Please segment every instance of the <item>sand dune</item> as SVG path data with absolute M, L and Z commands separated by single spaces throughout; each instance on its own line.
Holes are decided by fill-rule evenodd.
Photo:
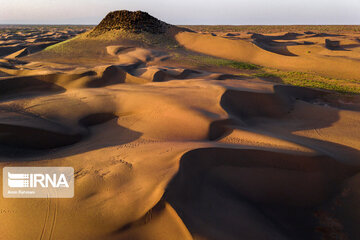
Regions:
M 85 31 L 85 29 L 81 29 L 74 31 L 55 31 L 50 27 L 41 31 L 30 32 L 28 27 L 19 27 L 15 33 L 5 34 L 1 34 L 0 39 L 0 57 L 13 58 L 22 57 L 42 50 L 49 46 L 65 40 Z
M 177 234 L 180 239 L 190 238 L 189 233 L 211 239 L 237 239 L 240 233 L 248 238 L 297 239 L 293 235 L 316 239 L 316 223 L 305 226 L 305 232 L 296 228 L 298 222 L 307 219 L 316 222 L 313 208 L 321 208 L 323 202 L 338 194 L 345 180 L 355 175 L 358 170 L 359 147 L 356 112 L 347 111 L 347 117 L 338 109 L 313 103 L 321 98 L 322 93 L 305 89 L 294 88 L 298 100 L 285 94 L 292 90 L 264 90 L 259 83 L 259 89 L 247 89 L 242 80 L 227 80 L 231 88 L 210 80 L 188 80 L 138 85 L 113 85 L 103 88 L 68 90 L 64 93 L 6 101 L 1 104 L 1 108 L 14 109 L 19 105 L 26 115 L 16 117 L 22 120 L 16 123 L 6 115 L 2 115 L 8 122 L 2 123 L 2 129 L 9 133 L 1 140 L 9 146 L 22 148 L 12 165 L 28 165 L 51 166 L 55 164 L 74 166 L 78 172 L 75 199 L 49 202 L 50 209 L 62 209 L 57 215 L 51 215 L 56 219 L 56 223 L 47 222 L 45 227 L 55 239 L 99 239 L 127 239 L 136 238 L 145 239 L 166 234 Z M 42 219 L 46 209 L 42 200 L 27 200 L 26 204 L 31 204 L 31 210 L 25 210 L 28 205 L 2 199 L 2 206 L 19 211 L 8 221 L 14 224 L 37 209 L 39 216 L 33 216 L 33 225 L 26 225 L 23 231 L 13 231 L 6 224 L 2 229 L 6 234 L 7 239 L 21 239 L 29 234 L 27 229 L 40 227 L 36 219 Z M 162 197 L 174 207 L 180 219 L 170 207 L 152 209 Z M 317 142 L 315 134 L 307 135 L 308 128 L 316 127 L 321 135 L 321 141 Z M 241 228 L 229 228 L 230 223 L 238 225 L 233 219 L 243 219 L 247 223 Z M 215 219 L 224 219 L 221 225 L 207 221 L 209 214 Z M 322 117 L 329 113 L 328 121 L 318 122 L 316 114 Z M 3 156 L 5 162 L 14 153 L 9 149 Z M 289 219 L 284 211 L 277 210 L 280 206 L 293 216 Z M 159 220 L 169 225 L 165 233 Z M 347 141 L 342 133 L 345 129 L 353 134 L 346 134 Z M 265 103 L 270 104 L 268 110 L 261 108 Z M 58 134 L 67 134 L 63 142 Z M 256 134 L 255 140 L 244 136 Z M 269 216 L 275 217 L 275 222 L 269 222 Z M 238 129 L 244 132 L 239 136 L 235 134 Z M 39 148 L 54 149 L 50 151 L 39 150 Z M 207 205 L 198 208 L 207 199 Z M 30 143 L 23 136 L 33 139 Z M 69 218 L 75 210 L 78 214 Z M 70 136 L 71 131 L 79 135 Z M 55 224 L 55 229 L 51 230 L 51 224 Z M 281 230 L 283 225 L 287 226 L 285 231 Z M 179 160 L 181 169 L 177 172 Z M 79 226 L 83 231 L 77 234 Z M 341 125 L 343 121 L 351 124 Z M 218 191 L 224 191 L 225 197 Z M 350 214 L 348 218 L 357 216 Z M 247 103 L 241 98 L 248 99 Z
M 233 33 L 226 36 L 190 32 L 153 20 L 145 29 L 136 27 L 137 33 L 114 30 L 102 26 L 93 37 L 89 32 L 40 52 L 21 57 L 25 48 L 4 54 L 0 62 L 0 166 L 72 166 L 75 171 L 75 196 L 69 199 L 10 199 L 0 196 L 0 240 L 42 239 L 81 240 L 114 239 L 275 239 L 293 240 L 314 239 L 358 239 L 360 218 L 359 206 L 360 198 L 360 106 L 357 96 L 342 96 L 330 91 L 281 84 L 248 75 L 248 68 L 240 73 L 226 67 L 208 68 L 193 66 L 176 58 L 175 54 L 187 56 L 191 50 L 221 57 L 292 70 L 310 71 L 331 76 L 346 76 L 357 80 L 359 75 L 358 60 L 323 55 L 331 50 L 321 49 L 315 40 L 324 37 L 315 33 L 281 33 L 257 36 L 265 45 L 277 44 L 297 56 L 290 56 L 265 47 L 255 45 L 250 34 Z M 77 32 L 54 30 L 46 33 L 8 34 L 0 41 L 39 39 L 32 42 L 50 41 L 54 36 L 75 35 Z M 302 41 L 305 36 L 313 45 L 299 44 L 289 45 L 288 41 Z M 185 48 L 171 50 L 176 38 Z M 316 53 L 309 56 L 303 56 L 306 46 Z M 148 33 L 155 26 L 160 26 L 161 33 Z M 140 18 L 149 16 L 135 13 Z M 116 38 L 108 39 L 112 33 Z
M 285 70 L 309 72 L 312 72 L 331 77 L 342 78 L 342 77 L 359 80 L 360 72 L 360 64 L 359 59 L 342 58 L 332 57 L 322 54 L 308 54 L 304 51 L 292 52 L 292 47 L 296 50 L 295 46 L 287 48 L 287 53 L 282 50 L 276 51 L 272 50 L 273 52 L 260 48 L 253 43 L 242 40 L 236 40 L 226 39 L 219 37 L 206 37 L 208 36 L 187 32 L 181 32 L 176 37 L 180 44 L 189 49 L 198 52 L 204 53 L 210 55 L 258 64 L 263 66 L 267 66 Z M 305 49 L 313 53 L 312 48 L 306 45 Z

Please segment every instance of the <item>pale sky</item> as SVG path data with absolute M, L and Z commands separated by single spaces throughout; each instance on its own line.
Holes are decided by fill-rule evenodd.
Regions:
M 0 0 L 0 24 L 97 24 L 110 11 L 125 9 L 130 10 L 140 10 L 149 12 L 152 15 L 162 20 L 172 24 L 210 24 L 219 25 L 223 24 L 236 25 L 281 24 L 349 24 L 360 25 L 360 0 Z

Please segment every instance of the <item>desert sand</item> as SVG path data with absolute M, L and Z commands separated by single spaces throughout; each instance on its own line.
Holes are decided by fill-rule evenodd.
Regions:
M 250 69 L 236 69 L 223 66 L 198 66 L 185 58 L 191 54 L 200 57 L 212 56 L 259 65 L 284 71 L 298 71 L 326 77 L 348 79 L 350 83 L 359 88 L 360 72 L 360 34 L 303 33 L 282 33 L 266 34 L 242 32 L 198 32 L 170 25 L 141 12 L 116 12 L 110 14 L 94 29 L 63 30 L 55 29 L 47 31 L 33 27 L 33 33 L 20 33 L 21 29 L 2 32 L 0 38 L 0 129 L 0 167 L 11 166 L 72 166 L 75 170 L 75 197 L 68 199 L 12 199 L 0 197 L 0 240 L 49 239 L 69 240 L 124 239 L 182 239 L 229 239 L 303 240 L 308 239 L 360 239 L 360 99 L 358 95 L 344 95 L 329 90 L 289 85 L 267 78 L 253 76 Z M 341 45 L 336 49 L 326 48 L 324 39 L 339 40 Z

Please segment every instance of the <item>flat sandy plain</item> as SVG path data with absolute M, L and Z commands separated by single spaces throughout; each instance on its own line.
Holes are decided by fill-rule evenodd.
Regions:
M 292 27 L 290 33 L 286 28 L 262 27 L 187 26 L 191 31 L 173 26 L 169 27 L 164 34 L 130 33 L 119 30 L 94 33 L 90 26 L 2 26 L 0 32 L 0 166 L 72 166 L 75 170 L 75 197 L 70 199 L 0 199 L 0 240 L 57 239 L 61 240 L 130 239 L 178 240 L 189 239 L 244 239 L 249 240 L 360 239 L 360 100 L 360 34 L 357 27 L 316 29 L 312 26 Z M 325 48 L 325 39 L 340 40 L 340 48 L 332 50 Z

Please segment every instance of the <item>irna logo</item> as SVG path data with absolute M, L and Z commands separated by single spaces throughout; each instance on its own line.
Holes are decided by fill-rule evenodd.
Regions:
M 74 194 L 74 169 L 71 167 L 5 167 L 3 170 L 3 196 L 6 198 L 72 198 Z
M 44 188 L 50 186 L 55 188 L 64 187 L 70 188 L 69 187 L 69 185 L 64 174 L 60 174 L 59 176 L 56 174 L 52 174 L 52 177 L 48 174 L 30 174 L 12 173 L 8 172 L 8 186 L 12 188 L 35 188 L 39 186 Z

